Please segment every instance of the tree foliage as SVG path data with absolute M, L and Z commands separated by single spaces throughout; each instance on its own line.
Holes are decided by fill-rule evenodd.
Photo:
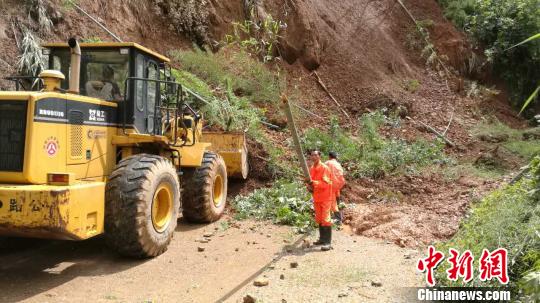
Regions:
M 500 75 L 509 85 L 515 105 L 521 105 L 537 87 L 540 76 L 540 39 L 509 49 L 518 43 L 540 32 L 540 4 L 538 0 L 439 0 L 445 11 L 446 16 L 455 22 L 457 26 L 461 28 L 475 38 L 479 45 L 485 47 L 487 56 L 493 65 L 494 73 Z

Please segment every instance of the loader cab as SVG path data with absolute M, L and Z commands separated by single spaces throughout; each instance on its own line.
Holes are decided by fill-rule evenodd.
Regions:
M 129 129 L 133 129 L 140 134 L 159 134 L 161 130 L 161 113 L 157 113 L 162 97 L 161 91 L 165 91 L 167 85 L 158 81 L 165 81 L 166 64 L 171 60 L 135 43 L 81 43 L 81 59 L 79 93 L 85 96 L 118 103 L 118 121 L 120 126 Z M 44 55 L 48 63 L 48 68 L 60 71 L 65 75 L 66 79 L 62 81 L 61 88 L 67 90 L 69 86 L 71 54 L 68 44 L 64 43 L 44 44 Z M 178 87 L 169 90 L 176 92 Z

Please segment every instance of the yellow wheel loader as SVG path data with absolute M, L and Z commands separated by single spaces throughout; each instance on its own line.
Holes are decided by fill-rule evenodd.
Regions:
M 17 91 L 0 93 L 0 236 L 13 236 L 76 240 L 82 240 L 104 234 L 110 246 L 124 255 L 136 257 L 154 257 L 166 251 L 175 230 L 180 212 L 187 221 L 200 223 L 211 222 L 219 219 L 225 209 L 228 177 L 248 178 L 247 151 L 244 133 L 229 133 L 203 132 L 203 119 L 188 103 L 189 98 L 200 98 L 172 79 L 167 58 L 135 43 L 80 43 L 71 38 L 68 43 L 44 44 L 43 54 L 50 67 L 35 79 L 24 77 L 10 77 L 16 83 Z

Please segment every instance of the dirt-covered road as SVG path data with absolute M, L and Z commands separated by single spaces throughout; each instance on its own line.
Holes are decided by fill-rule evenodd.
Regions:
M 242 302 L 247 293 L 263 302 L 355 302 L 364 301 L 381 302 L 394 301 L 402 286 L 414 286 L 421 283 L 421 277 L 415 273 L 414 264 L 416 253 L 385 242 L 349 235 L 343 231 L 336 236 L 335 249 L 327 254 L 306 247 L 300 235 L 294 234 L 290 229 L 259 222 L 244 222 L 228 224 L 223 220 L 215 224 L 205 226 L 180 224 L 168 252 L 158 258 L 146 260 L 131 260 L 120 257 L 106 248 L 103 239 L 95 239 L 83 242 L 71 242 L 15 239 L 0 239 L 0 302 L 227 302 Z M 252 286 L 255 278 L 268 280 L 269 285 L 262 287 Z M 298 262 L 298 268 L 290 268 L 290 262 Z M 206 235 L 210 242 L 201 241 Z

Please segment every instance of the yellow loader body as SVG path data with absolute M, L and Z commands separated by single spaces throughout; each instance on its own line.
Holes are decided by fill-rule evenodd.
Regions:
M 103 233 L 105 182 L 81 182 L 77 184 L 65 186 L 41 185 L 0 185 L 0 235 L 76 240 L 82 240 Z
M 241 133 L 203 133 L 202 117 L 184 100 L 188 95 L 178 82 L 162 79 L 162 74 L 168 79 L 165 63 L 168 59 L 141 46 L 130 43 L 107 43 L 83 44 L 84 54 L 75 38 L 67 44 L 51 44 L 45 53 L 53 70 L 42 71 L 38 79 L 32 79 L 31 89 L 42 80 L 42 87 L 37 91 L 0 92 L 0 236 L 13 236 L 73 240 L 83 240 L 105 233 L 116 250 L 123 254 L 136 257 L 156 256 L 164 252 L 175 230 L 176 221 L 181 210 L 185 219 L 199 222 L 212 222 L 219 219 L 225 208 L 227 187 L 226 176 L 246 178 L 248 174 L 245 135 Z M 191 194 L 180 197 L 181 187 Z M 24 82 L 16 82 L 18 88 Z

